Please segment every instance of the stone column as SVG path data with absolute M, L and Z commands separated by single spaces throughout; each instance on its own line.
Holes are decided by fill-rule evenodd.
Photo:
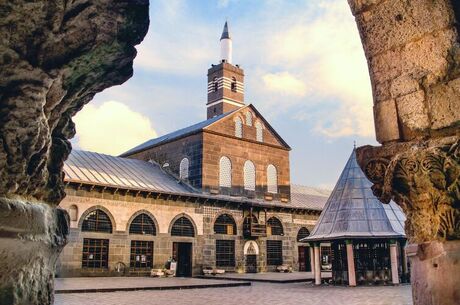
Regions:
M 397 245 L 396 241 L 390 241 L 390 255 L 391 269 L 392 279 L 392 283 L 396 285 L 399 284 L 398 264 L 397 251 Z
M 408 269 L 407 256 L 405 243 L 404 241 L 404 245 L 401 245 L 401 252 L 402 266 L 403 282 L 406 283 L 408 282 Z
M 347 240 L 346 243 L 347 260 L 348 274 L 349 286 L 356 286 L 356 277 L 354 259 L 353 247 L 353 243 L 351 240 Z
M 315 243 L 314 246 L 314 269 L 315 281 L 315 285 L 321 285 L 321 269 L 320 250 L 320 243 Z

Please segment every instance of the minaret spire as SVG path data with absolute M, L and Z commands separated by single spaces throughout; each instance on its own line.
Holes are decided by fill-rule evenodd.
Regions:
M 220 39 L 221 51 L 221 60 L 231 64 L 232 62 L 232 41 L 231 36 L 228 29 L 228 22 L 226 21 L 224 25 L 223 31 Z

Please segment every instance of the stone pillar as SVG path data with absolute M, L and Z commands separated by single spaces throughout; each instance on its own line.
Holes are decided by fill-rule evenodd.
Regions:
M 347 240 L 346 243 L 347 260 L 348 274 L 349 286 L 356 286 L 356 278 L 355 269 L 354 258 L 353 247 L 353 243 L 351 240 Z
M 315 285 L 321 285 L 321 269 L 320 250 L 320 245 L 319 243 L 315 243 L 314 246 L 314 269 L 315 281 Z
M 392 283 L 395 285 L 399 284 L 398 264 L 397 249 L 397 245 L 396 241 L 390 241 L 390 259 L 391 265 Z

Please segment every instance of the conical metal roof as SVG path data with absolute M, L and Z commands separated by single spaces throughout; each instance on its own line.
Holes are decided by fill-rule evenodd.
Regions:
M 224 26 L 222 34 L 220 40 L 225 39 L 231 39 L 230 34 L 228 28 L 228 26 L 227 21 L 226 21 Z
M 367 178 L 357 163 L 355 148 L 352 153 L 338 181 L 325 206 L 317 223 L 310 236 L 304 239 L 306 241 L 343 239 L 348 238 L 405 238 L 404 227 L 405 216 L 399 206 L 392 201 L 388 204 L 382 204 L 373 194 L 371 188 L 372 184 Z

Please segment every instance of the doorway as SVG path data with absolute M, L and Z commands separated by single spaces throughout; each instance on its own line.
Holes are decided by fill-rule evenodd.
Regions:
M 301 246 L 300 246 L 298 248 L 298 255 L 299 267 L 299 271 L 307 272 L 311 272 L 310 250 L 309 247 Z
M 177 262 L 176 271 L 176 277 L 192 277 L 192 243 L 188 242 L 173 242 L 173 259 Z
M 248 273 L 257 273 L 257 255 L 252 255 L 248 254 L 250 255 L 246 255 L 246 268 L 245 272 Z

